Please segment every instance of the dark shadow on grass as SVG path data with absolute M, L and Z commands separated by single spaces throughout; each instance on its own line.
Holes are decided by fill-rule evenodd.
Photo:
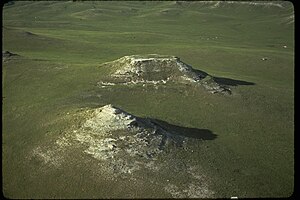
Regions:
M 154 124 L 161 128 L 167 132 L 175 136 L 179 136 L 196 139 L 205 140 L 213 140 L 217 138 L 217 135 L 215 134 L 211 131 L 207 129 L 202 129 L 185 127 L 174 125 L 164 121 L 156 119 L 152 119 L 151 117 L 150 121 Z
M 213 77 L 214 81 L 219 84 L 221 85 L 232 86 L 247 85 L 255 85 L 255 83 L 251 82 L 244 81 L 240 80 L 230 79 L 231 78 L 217 77 Z
M 237 80 L 228 78 L 220 77 L 215 77 L 211 75 L 209 75 L 213 77 L 213 79 L 217 84 L 225 86 L 231 86 L 248 85 L 255 85 L 255 83 L 251 82 L 249 82 L 241 80 Z M 201 79 L 205 78 L 209 74 L 203 71 L 198 69 L 194 69 L 192 66 L 188 65 L 188 66 L 192 68 L 193 70 L 197 74 L 199 79 Z

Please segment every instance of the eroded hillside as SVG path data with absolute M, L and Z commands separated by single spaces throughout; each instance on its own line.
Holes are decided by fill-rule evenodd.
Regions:
M 105 64 L 105 66 L 110 68 L 112 71 L 109 77 L 105 80 L 98 83 L 100 87 L 104 87 L 118 85 L 132 85 L 137 84 L 145 86 L 146 85 L 153 85 L 158 86 L 167 84 L 171 83 L 176 84 L 183 84 L 197 86 L 202 86 L 207 90 L 212 93 L 216 93 L 231 94 L 230 88 L 216 82 L 214 77 L 202 71 L 194 69 L 190 66 L 181 61 L 180 58 L 173 56 L 166 56 L 154 54 L 149 55 L 139 55 L 125 56 L 119 59 Z
M 174 153 L 189 152 L 189 140 L 199 140 L 214 140 L 217 136 L 208 130 L 179 127 L 157 119 L 143 118 L 137 117 L 126 112 L 112 105 L 106 105 L 99 108 L 84 111 L 76 115 L 82 120 L 82 125 L 77 129 L 70 129 L 59 137 L 55 142 L 45 146 L 39 146 L 34 149 L 29 156 L 30 162 L 39 162 L 44 169 L 50 167 L 58 169 L 64 166 L 67 159 L 74 150 L 79 150 L 82 162 L 91 156 L 99 166 L 96 173 L 106 174 L 106 179 L 113 180 L 123 178 L 131 180 L 140 181 L 146 177 L 151 183 L 160 187 L 172 197 L 189 198 L 198 198 L 213 197 L 214 193 L 209 186 L 210 180 L 201 170 L 201 166 L 196 166 L 192 163 L 184 159 L 175 161 Z M 178 179 L 168 179 L 165 170 L 168 169 L 168 174 L 172 174 L 176 176 L 177 170 L 181 170 L 181 175 L 184 179 L 185 184 L 175 181 Z

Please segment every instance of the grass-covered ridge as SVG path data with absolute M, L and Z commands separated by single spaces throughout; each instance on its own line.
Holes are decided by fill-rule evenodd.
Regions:
M 3 92 L 2 135 L 3 192 L 6 197 L 13 198 L 154 198 L 189 197 L 188 191 L 196 191 L 197 187 L 188 181 L 188 177 L 198 177 L 204 188 L 209 185 L 214 197 L 286 197 L 292 194 L 294 187 L 294 11 L 292 3 L 284 1 L 265 2 L 147 1 L 17 1 L 3 6 L 3 50 L 18 55 L 14 57 L 4 53 L 2 63 Z M 135 176 L 144 178 L 139 180 L 113 179 L 99 170 L 99 162 L 83 154 L 80 146 L 69 153 L 61 167 L 52 168 L 41 160 L 31 159 L 33 150 L 40 148 L 41 152 L 47 152 L 47 147 L 52 147 L 56 140 L 80 128 L 85 121 L 85 113 L 108 104 L 111 104 L 136 116 L 143 118 L 151 118 L 177 128 L 184 127 L 188 130 L 208 130 L 217 137 L 213 140 L 195 141 L 184 151 L 166 153 L 157 159 L 162 163 L 166 160 L 174 162 L 169 165 L 163 164 L 164 168 L 157 177 L 143 171 Z M 184 84 L 169 84 L 164 87 L 158 87 L 135 85 L 118 85 L 114 87 L 99 87 L 98 83 L 105 80 L 114 71 L 107 63 L 129 55 L 149 55 L 147 54 L 173 55 L 194 68 L 218 78 L 227 78 L 227 84 L 231 84 L 235 92 L 231 95 L 218 95 Z M 250 84 L 240 84 L 234 87 L 233 80 L 240 80 Z M 59 151 L 52 156 L 60 156 Z M 191 193 L 200 196 L 204 194 L 198 193 Z M 154 184 L 146 180 L 150 180 L 159 184 Z M 52 155 L 50 150 L 47 155 Z

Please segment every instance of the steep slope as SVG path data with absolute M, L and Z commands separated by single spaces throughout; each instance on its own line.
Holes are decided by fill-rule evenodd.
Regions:
M 170 145 L 182 146 L 184 142 L 184 137 L 170 133 L 161 126 L 148 119 L 139 118 L 111 105 L 107 105 L 105 106 L 94 110 L 93 117 L 87 120 L 76 135 L 76 140 L 88 145 L 90 147 L 85 152 L 98 159 L 104 160 L 115 157 L 124 157 L 128 156 L 133 157 L 142 157 L 148 159 L 154 156 L 165 148 L 170 148 Z
M 201 167 L 172 155 L 170 152 L 177 153 L 184 151 L 188 151 L 188 143 L 191 131 L 186 131 L 162 121 L 148 118 L 143 118 L 137 117 L 109 104 L 99 108 L 85 111 L 80 114 L 83 121 L 82 125 L 78 128 L 62 134 L 55 142 L 48 145 L 41 145 L 35 148 L 29 156 L 30 162 L 36 163 L 40 163 L 43 170 L 55 169 L 59 169 L 66 164 L 67 160 L 73 152 L 78 152 L 81 162 L 91 159 L 95 159 L 94 162 L 98 163 L 96 171 L 101 174 L 105 174 L 105 178 L 109 180 L 124 178 L 141 181 L 146 177 L 151 183 L 161 188 L 172 197 L 211 197 L 215 194 L 210 188 L 209 183 L 210 179 L 205 177 L 201 170 Z M 198 139 L 215 139 L 216 135 L 208 131 L 198 132 Z M 178 169 L 185 180 L 186 184 L 181 184 L 177 182 L 175 176 L 173 181 L 168 179 L 178 173 Z
M 168 190 L 179 196 L 190 188 L 197 188 L 187 173 L 189 166 L 194 166 L 201 176 L 205 174 L 208 178 L 200 183 L 212 180 L 216 198 L 229 198 L 234 195 L 240 198 L 279 197 L 290 196 L 294 189 L 294 14 L 293 4 L 289 1 L 263 2 L 223 1 L 20 1 L 14 1 L 13 5 L 3 7 L 3 49 L 20 56 L 3 55 L 3 75 L 3 192 L 6 197 L 18 199 L 81 198 L 170 198 L 159 190 L 170 184 L 178 186 L 169 186 Z M 217 133 L 221 138 L 211 141 L 204 141 L 192 147 L 188 144 L 188 152 L 181 148 L 166 148 L 152 157 L 161 158 L 160 162 L 142 157 L 159 170 L 148 174 L 141 170 L 142 178 L 137 180 L 117 178 L 115 182 L 101 180 L 113 176 L 106 171 L 113 172 L 114 158 L 99 160 L 84 151 L 89 149 L 89 143 L 82 143 L 74 138 L 86 120 L 90 120 L 92 111 L 83 116 L 83 124 L 74 122 L 76 116 L 81 110 L 105 105 L 111 103 L 140 116 L 151 116 L 189 127 L 204 127 Z M 103 81 L 113 84 L 111 76 L 104 80 L 109 68 L 99 67 L 99 63 L 115 60 L 125 55 L 147 54 L 150 52 L 175 55 L 185 62 L 212 75 L 244 80 L 253 82 L 252 86 L 234 86 L 252 84 L 226 80 L 233 94 L 239 93 L 231 96 L 212 94 L 206 91 L 203 85 L 187 81 L 180 83 L 176 81 L 157 84 L 145 83 L 127 85 L 106 86 L 101 84 L 104 88 L 93 87 L 96 82 Z M 35 151 L 42 162 L 33 162 L 25 156 L 38 145 L 41 147 Z M 153 189 L 152 176 L 157 177 L 162 183 Z M 135 134 L 125 129 L 114 131 L 120 134 Z M 58 169 L 49 164 L 64 162 Z M 170 172 L 169 178 L 161 171 Z M 157 124 L 169 132 L 169 128 Z M 139 170 L 131 172 L 135 177 Z M 115 173 L 121 166 L 117 163 Z M 175 133 L 183 133 L 180 129 Z M 218 83 L 218 78 L 212 80 Z M 164 153 L 171 149 L 175 151 Z M 170 162 L 171 156 L 175 161 Z M 199 165 L 204 171 L 200 172 Z
M 213 93 L 217 93 L 230 94 L 231 92 L 229 88 L 216 82 L 214 77 L 202 71 L 194 69 L 190 66 L 180 60 L 180 58 L 173 56 L 168 56 L 153 54 L 148 55 L 139 55 L 125 56 L 119 59 L 109 63 L 104 63 L 109 66 L 112 70 L 111 75 L 106 80 L 99 82 L 99 86 L 104 87 L 116 85 L 122 85 L 141 84 L 145 87 L 145 84 L 163 85 L 169 82 L 174 83 L 188 84 L 196 86 L 202 86 L 210 92 Z

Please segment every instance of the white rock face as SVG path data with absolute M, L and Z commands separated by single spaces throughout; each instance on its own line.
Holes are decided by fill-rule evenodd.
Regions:
M 179 62 L 179 58 L 175 57 L 168 57 L 170 56 L 162 57 L 158 57 L 158 55 L 154 54 L 152 55 L 155 57 L 151 57 L 145 58 L 135 55 L 131 56 L 125 56 L 113 62 L 121 63 L 122 64 L 122 68 L 117 70 L 114 74 L 115 75 L 124 75 L 130 73 L 135 73 L 148 71 L 146 66 L 139 66 L 140 64 L 151 63 L 158 64 L 162 62 L 170 63 Z M 158 72 L 162 70 L 158 67 L 156 69 L 154 65 L 154 69 L 151 69 Z
M 129 128 L 130 123 L 131 123 L 136 120 L 135 117 L 129 114 L 114 107 L 110 104 L 94 110 L 94 117 L 86 121 L 83 127 L 86 128 L 90 128 L 93 133 L 97 134 L 101 134 L 104 132 L 112 131 L 121 129 L 125 129 Z
M 60 135 L 56 141 L 48 146 L 39 146 L 32 151 L 29 160 L 38 160 L 42 165 L 42 170 L 50 170 L 61 169 L 75 151 L 80 160 L 77 162 L 85 162 L 85 160 L 91 160 L 97 164 L 96 172 L 108 179 L 118 180 L 121 178 L 128 180 L 140 181 L 145 179 L 144 175 L 145 173 L 150 182 L 168 193 L 172 197 L 188 198 L 193 197 L 198 198 L 213 197 L 214 193 L 210 188 L 208 181 L 209 179 L 202 174 L 202 170 L 197 166 L 186 163 L 189 160 L 182 160 L 182 157 L 178 158 L 173 158 L 177 151 L 186 151 L 185 144 L 186 138 L 172 133 L 165 127 L 153 119 L 141 118 L 135 116 L 109 104 L 102 107 L 82 112 L 84 120 L 80 127 Z M 166 179 L 171 173 L 176 177 L 179 171 L 184 178 L 187 184 L 177 183 L 176 178 L 173 180 Z
M 80 129 L 76 131 L 75 138 L 74 139 L 88 147 L 84 152 L 99 160 L 115 159 L 124 157 L 132 158 L 137 157 L 147 159 L 152 158 L 156 155 L 161 152 L 165 145 L 171 143 L 182 142 L 183 138 L 179 136 L 175 137 L 169 135 L 166 131 L 149 120 L 136 117 L 124 111 L 109 104 L 100 108 L 95 109 L 92 114 L 92 117 L 86 120 L 86 121 Z M 179 140 L 177 142 L 173 139 Z
M 192 68 L 191 67 L 186 65 L 185 63 L 181 62 L 179 58 L 174 56 L 170 57 L 170 56 L 161 57 L 157 57 L 159 55 L 156 55 L 156 57 L 143 58 L 134 55 L 132 56 L 125 56 L 115 61 L 123 64 L 122 69 L 117 70 L 114 74 L 115 75 L 127 74 L 130 72 L 134 73 L 138 71 L 144 72 L 147 71 L 146 67 L 144 66 L 137 66 L 140 64 L 149 64 L 158 65 L 163 62 L 164 62 L 168 65 L 172 64 L 177 67 L 178 70 L 184 73 L 188 72 L 192 72 Z M 154 66 L 154 71 L 161 71 L 160 67 L 156 68 Z
M 153 85 L 157 90 L 159 86 L 164 85 L 169 83 L 176 84 L 185 84 L 195 86 L 199 86 L 203 87 L 207 90 L 212 93 L 220 93 L 231 94 L 230 89 L 215 82 L 212 76 L 202 71 L 194 69 L 190 66 L 181 61 L 178 57 L 172 56 L 167 56 L 152 54 L 143 56 L 139 55 L 125 56 L 121 58 L 106 64 L 109 64 L 111 69 L 115 69 L 111 73 L 111 74 L 106 81 L 102 81 L 98 82 L 99 87 L 103 88 L 108 87 L 112 87 L 115 85 L 137 85 L 139 84 L 143 86 L 150 85 Z M 203 80 L 206 78 L 211 80 L 208 82 Z

